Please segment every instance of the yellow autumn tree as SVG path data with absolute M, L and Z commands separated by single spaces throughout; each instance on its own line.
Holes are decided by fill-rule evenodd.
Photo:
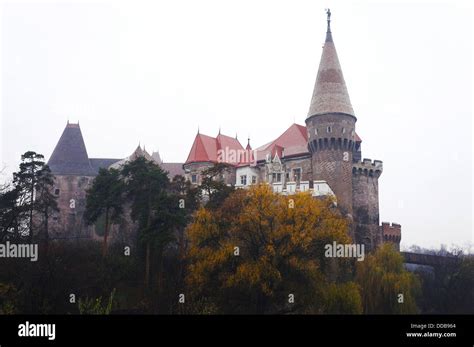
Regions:
M 210 211 L 203 208 L 196 213 L 194 220 L 187 230 L 190 244 L 188 255 L 187 283 L 192 291 L 195 299 L 206 298 L 205 302 L 211 302 L 222 313 L 322 313 L 325 309 L 325 293 L 330 285 L 327 274 L 323 269 L 329 267 L 324 264 L 327 260 L 324 256 L 324 245 L 331 242 L 346 243 L 350 242 L 347 222 L 334 207 L 332 199 L 315 199 L 305 192 L 288 197 L 273 193 L 268 185 L 259 185 L 246 190 L 237 190 L 228 197 L 219 209 Z M 360 309 L 358 293 L 353 287 L 341 287 L 339 291 L 346 291 L 348 295 L 339 295 L 353 303 L 342 307 L 348 309 L 349 313 L 358 313 Z
M 357 264 L 356 279 L 361 288 L 363 309 L 364 313 L 375 314 L 404 314 L 417 313 L 418 309 L 415 300 L 420 291 L 420 283 L 418 277 L 414 274 L 407 271 L 403 265 L 403 257 L 392 245 L 387 243 L 378 248 L 375 253 L 367 256 L 364 261 Z

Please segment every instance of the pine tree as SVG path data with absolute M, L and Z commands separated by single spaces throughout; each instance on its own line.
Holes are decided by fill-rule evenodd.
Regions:
M 19 209 L 17 205 L 18 195 L 18 191 L 8 184 L 3 186 L 0 191 L 0 242 L 17 238 L 19 234 L 18 232 L 19 218 Z
M 131 208 L 131 216 L 132 220 L 138 223 L 139 240 L 145 245 L 145 269 L 144 284 L 145 288 L 149 288 L 150 282 L 150 273 L 151 261 L 153 250 L 157 253 L 156 257 L 158 265 L 158 290 L 160 291 L 162 280 L 162 268 L 163 250 L 174 238 L 174 232 L 177 227 L 183 225 L 185 221 L 184 214 L 184 210 L 179 208 L 179 197 L 170 193 L 170 183 L 167 175 L 157 164 L 140 157 L 126 164 L 122 169 L 122 174 L 126 183 L 126 195 L 130 202 Z
M 46 250 L 49 239 L 49 220 L 51 213 L 59 211 L 57 201 L 57 196 L 52 193 L 54 182 L 54 177 L 52 174 L 48 165 L 44 165 L 38 172 L 38 180 L 35 188 L 36 192 L 35 203 L 35 210 L 38 211 L 42 226 L 40 230 L 42 234 L 40 237 L 46 245 Z
M 102 255 L 105 258 L 107 254 L 108 244 L 108 240 L 111 224 L 119 221 L 123 212 L 123 208 L 125 187 L 124 183 L 121 178 L 119 170 L 112 168 L 108 170 L 101 167 L 98 174 L 95 178 L 91 187 L 87 192 L 86 201 L 86 210 L 84 216 L 86 223 L 90 225 L 96 222 L 102 215 L 105 219 L 105 229 L 104 234 Z
M 18 219 L 18 229 L 21 236 L 26 238 L 31 243 L 33 239 L 35 230 L 35 216 L 38 211 L 43 221 L 43 232 L 48 233 L 48 218 L 51 210 L 57 210 L 56 197 L 51 194 L 51 190 L 54 184 L 54 177 L 51 173 L 49 168 L 43 160 L 44 156 L 32 151 L 28 151 L 21 156 L 20 170 L 14 174 L 13 184 L 17 195 Z

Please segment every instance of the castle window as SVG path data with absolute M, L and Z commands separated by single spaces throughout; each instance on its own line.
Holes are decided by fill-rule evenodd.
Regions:
M 352 130 L 351 134 L 353 135 L 351 136 L 355 136 L 355 130 Z
M 60 189 L 58 188 L 57 187 L 54 191 L 54 195 L 58 196 L 60 193 Z
M 256 176 L 252 176 L 252 184 L 256 184 L 257 182 L 257 177 Z
M 240 177 L 240 181 L 241 185 L 247 185 L 247 176 L 245 175 L 241 175 Z
M 327 126 L 327 133 L 331 133 L 332 131 L 332 130 L 331 126 Z
M 290 176 L 289 172 L 287 172 L 285 177 L 287 182 L 288 181 L 290 180 Z
M 346 134 L 344 133 L 346 132 L 344 126 L 342 129 L 342 134 Z
M 315 128 L 315 135 L 318 135 L 318 130 L 319 129 Z
M 294 169 L 293 170 L 293 176 L 295 181 L 298 182 L 301 180 L 301 170 L 302 172 L 301 168 L 296 168 Z
M 192 183 L 196 183 L 197 181 L 197 175 L 195 174 L 194 173 L 191 177 L 191 181 Z
M 273 173 L 272 178 L 272 182 L 278 183 L 276 182 L 281 182 L 281 173 Z

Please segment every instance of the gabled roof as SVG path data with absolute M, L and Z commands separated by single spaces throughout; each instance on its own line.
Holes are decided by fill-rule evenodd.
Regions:
M 154 152 L 153 152 L 151 156 L 152 156 L 152 157 L 157 163 L 161 164 L 163 162 L 160 155 L 158 151 Z
M 244 150 L 238 139 L 228 136 L 219 133 L 216 138 L 198 133 L 196 136 L 185 164 L 197 162 L 210 162 L 215 163 L 221 160 L 232 165 L 236 165 L 240 162 L 238 157 L 234 162 L 231 155 L 224 155 L 234 153 L 234 157 L 235 157 Z
M 278 145 L 284 148 L 295 146 L 307 145 L 307 131 L 306 126 L 301 125 L 294 123 L 284 132 L 276 139 L 264 146 L 267 146 L 263 148 L 261 147 L 257 149 L 267 149 L 272 146 Z
M 110 165 L 111 168 L 119 169 L 123 166 L 132 161 L 140 157 L 144 157 L 147 160 L 156 162 L 156 161 L 144 148 L 143 150 L 139 144 L 137 147 L 131 155 L 123 159 L 119 160 L 115 162 Z
M 176 175 L 178 175 L 184 176 L 184 174 L 183 163 L 161 163 L 160 166 L 164 171 L 168 172 L 168 176 L 171 181 Z
M 189 154 L 187 159 L 185 163 L 200 162 L 215 162 L 217 159 L 217 148 L 216 139 L 206 135 L 198 133 L 196 136 Z
M 308 135 L 306 126 L 301 125 L 294 123 L 276 139 L 256 149 L 257 153 L 257 161 L 265 160 L 269 154 L 273 158 L 277 153 L 280 158 L 285 158 L 297 156 L 307 155 L 309 154 L 308 147 Z M 357 133 L 355 135 L 357 142 L 361 142 L 361 140 Z
M 152 156 L 147 152 L 145 148 L 142 149 L 140 144 L 134 151 L 131 155 L 121 160 L 117 160 L 113 162 L 107 167 L 118 169 L 130 162 L 140 157 L 142 157 L 159 165 L 164 171 L 168 172 L 168 176 L 170 180 L 177 175 L 184 175 L 183 163 L 164 163 L 158 153 L 159 152 L 154 152 Z
M 93 169 L 89 160 L 87 152 L 79 124 L 68 123 L 65 128 L 48 162 L 49 167 L 54 175 L 69 175 L 92 176 L 96 176 L 96 171 Z
M 240 150 L 244 149 L 240 143 L 237 138 L 232 137 L 225 135 L 218 133 L 220 134 L 216 137 L 217 149 L 220 150 L 224 150 L 229 149 L 236 150 Z
M 307 131 L 305 126 L 294 123 L 275 140 L 262 146 L 257 149 L 257 160 L 262 160 L 266 158 L 267 154 L 269 154 L 273 157 L 276 152 L 280 158 L 296 155 L 308 154 L 307 141 Z
M 106 169 L 108 168 L 115 163 L 120 161 L 121 159 L 101 158 L 90 158 L 89 160 L 92 167 L 95 173 L 98 174 L 98 172 L 100 168 L 104 168 Z

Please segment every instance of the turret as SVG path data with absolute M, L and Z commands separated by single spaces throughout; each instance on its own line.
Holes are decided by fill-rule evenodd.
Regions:
M 326 181 L 336 196 L 338 203 L 344 213 L 351 217 L 353 212 L 352 205 L 352 175 L 353 153 L 356 141 L 355 124 L 357 120 L 354 114 L 335 47 L 330 26 L 330 11 L 328 11 L 326 40 L 324 46 L 306 123 L 308 131 L 308 148 L 312 156 L 313 179 Z
M 383 161 L 366 159 L 365 158 L 361 161 L 354 161 L 352 170 L 353 202 L 354 232 L 355 242 L 364 244 L 367 251 L 373 250 L 381 241 L 382 243 L 379 224 L 379 198 L 378 179 L 382 173 L 383 169 Z
M 380 227 L 383 240 L 384 243 L 392 243 L 398 251 L 400 249 L 401 233 L 401 225 L 396 223 L 391 224 L 387 222 L 382 222 L 382 224 Z

